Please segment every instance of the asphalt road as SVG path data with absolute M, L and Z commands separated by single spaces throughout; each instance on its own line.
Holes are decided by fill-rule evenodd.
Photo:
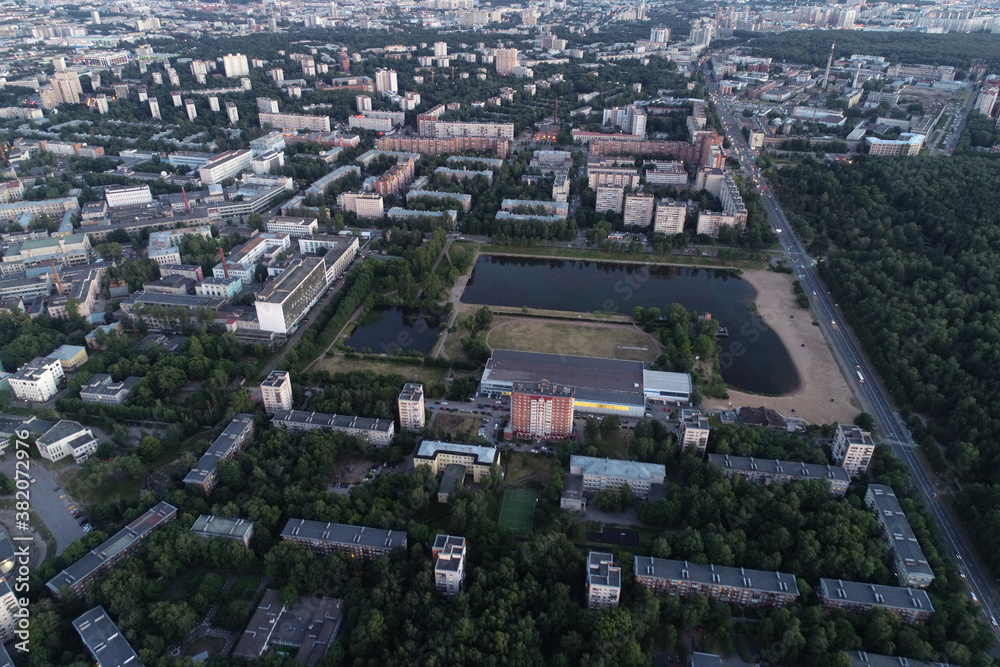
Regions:
M 77 519 L 73 518 L 67 506 L 71 504 L 80 505 L 69 497 L 65 489 L 56 490 L 60 483 L 55 475 L 43 465 L 37 464 L 33 459 L 29 470 L 37 481 L 30 485 L 30 496 L 31 508 L 39 517 L 55 538 L 57 543 L 57 554 L 61 554 L 74 542 L 85 534 Z M 0 472 L 16 480 L 15 457 L 9 450 L 0 462 Z M 66 498 L 59 497 L 66 494 Z
M 988 584 L 987 576 L 979 567 L 973 555 L 973 551 L 957 528 L 960 522 L 938 496 L 938 492 L 919 457 L 912 436 L 899 414 L 895 412 L 873 369 L 845 324 L 836 304 L 820 279 L 812 257 L 804 249 L 755 163 L 756 154 L 749 149 L 732 114 L 717 96 L 716 101 L 731 147 L 732 156 L 738 158 L 750 183 L 756 183 L 772 226 L 781 241 L 783 254 L 794 270 L 811 301 L 812 310 L 865 411 L 875 417 L 881 441 L 890 445 L 909 468 L 914 486 L 919 490 L 931 514 L 938 523 L 951 556 L 966 575 L 966 583 L 978 599 L 987 622 L 1000 617 L 1000 605 Z M 1000 627 L 991 625 L 994 634 L 1000 637 Z

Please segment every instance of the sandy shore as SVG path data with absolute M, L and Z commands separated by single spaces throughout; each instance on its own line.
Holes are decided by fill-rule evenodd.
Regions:
M 840 422 L 851 423 L 860 410 L 856 400 L 819 327 L 812 324 L 814 318 L 797 304 L 792 287 L 794 280 L 792 275 L 763 270 L 743 272 L 743 276 L 758 292 L 756 301 L 758 312 L 783 342 L 802 379 L 802 384 L 796 392 L 778 397 L 764 397 L 730 390 L 728 400 L 704 399 L 703 405 L 710 409 L 724 409 L 742 406 L 763 406 L 775 409 L 786 417 L 795 417 L 817 424 Z

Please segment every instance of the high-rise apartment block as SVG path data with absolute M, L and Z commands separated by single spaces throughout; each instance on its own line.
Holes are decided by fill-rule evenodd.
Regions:
M 669 235 L 675 235 L 683 232 L 684 225 L 686 218 L 687 209 L 684 204 L 677 202 L 672 199 L 657 200 L 653 223 L 653 229 L 654 233 Z
M 257 108 L 260 113 L 268 113 L 277 114 L 279 111 L 278 103 L 275 99 L 263 97 L 260 97 L 256 99 Z
M 425 426 L 425 411 L 423 385 L 416 383 L 406 383 L 398 397 L 398 406 L 401 428 L 417 432 Z
M 621 213 L 622 211 L 625 187 L 610 185 L 599 185 L 595 188 L 596 192 L 596 197 L 595 208 L 597 212 L 611 211 L 617 213 Z
M 434 42 L 434 57 L 446 57 L 448 54 L 448 46 L 446 42 Z
M 836 436 L 833 441 L 832 454 L 837 464 L 845 469 L 851 477 L 859 477 L 866 473 L 870 465 L 875 447 L 875 443 L 870 433 L 853 424 L 838 424 Z
M 624 224 L 626 227 L 633 226 L 648 226 L 652 221 L 654 212 L 655 200 L 652 194 L 631 193 L 625 196 L 624 209 Z
M 375 92 L 379 93 L 386 92 L 398 93 L 398 88 L 397 73 L 395 70 L 383 69 L 377 69 L 375 75 Z
M 621 589 L 621 568 L 614 564 L 613 555 L 609 553 L 590 552 L 588 556 L 587 573 L 587 596 L 589 609 L 599 609 L 619 605 Z
M 184 101 L 185 110 L 190 121 L 194 121 L 197 116 L 197 112 L 194 100 L 188 99 Z
M 665 27 L 660 27 L 658 28 L 652 28 L 649 41 L 656 43 L 664 44 L 670 41 L 670 29 Z
M 436 589 L 450 599 L 456 597 L 465 578 L 465 565 L 466 543 L 465 538 L 441 534 L 437 534 L 432 549 Z
M 273 370 L 260 386 L 266 414 L 272 415 L 280 410 L 292 410 L 292 393 L 290 375 L 287 371 Z
M 152 119 L 161 119 L 161 115 L 159 106 L 157 98 L 151 96 L 148 101 L 151 115 Z
M 370 97 L 366 95 L 357 95 L 356 98 L 356 109 L 358 113 L 363 113 L 366 111 L 372 111 L 372 101 Z
M 498 49 L 496 52 L 496 68 L 497 74 L 504 76 L 511 75 L 518 66 L 518 50 L 513 48 L 508 49 Z
M 707 447 L 710 431 L 709 420 L 697 410 L 686 409 L 681 411 L 680 426 L 681 433 L 677 443 L 683 454 L 689 449 L 694 449 L 699 457 L 703 456 Z
M 228 54 L 223 57 L 223 63 L 226 78 L 244 77 L 249 75 L 249 66 L 247 58 L 245 55 L 237 53 L 238 54 Z
M 538 382 L 524 382 L 514 383 L 511 398 L 511 425 L 515 437 L 533 439 L 563 439 L 572 435 L 575 391 L 574 387 L 552 383 L 544 379 Z

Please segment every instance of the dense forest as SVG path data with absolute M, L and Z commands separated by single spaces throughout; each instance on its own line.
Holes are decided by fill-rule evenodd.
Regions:
M 835 58 L 843 58 L 855 54 L 879 54 L 892 63 L 950 65 L 960 70 L 967 70 L 974 59 L 984 59 L 992 71 L 1000 67 L 1000 41 L 990 34 L 927 34 L 912 32 L 896 32 L 841 30 L 797 30 L 758 36 L 751 33 L 736 33 L 737 38 L 746 39 L 756 55 L 771 57 L 776 60 L 807 64 L 819 67 L 825 66 L 832 41 L 836 41 Z
M 892 395 L 907 411 L 928 419 L 926 431 L 920 420 L 910 419 L 915 435 L 934 464 L 948 478 L 963 482 L 958 499 L 966 518 L 983 528 L 971 533 L 985 554 L 1000 554 L 1000 375 L 1000 289 L 996 283 L 1000 235 L 996 214 L 1000 206 L 1000 162 L 988 156 L 964 155 L 945 160 L 931 158 L 887 159 L 861 157 L 852 164 L 809 161 L 775 172 L 771 178 L 791 221 L 814 253 L 833 249 L 821 266 L 822 274 Z M 934 439 L 943 447 L 949 466 L 945 472 L 944 461 Z M 988 559 L 996 574 L 1000 561 Z

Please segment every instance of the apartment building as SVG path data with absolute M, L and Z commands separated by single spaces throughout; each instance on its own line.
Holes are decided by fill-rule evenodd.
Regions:
M 208 225 L 152 232 L 149 235 L 147 250 L 148 257 L 155 260 L 161 267 L 165 264 L 171 264 L 176 265 L 181 264 L 180 246 L 185 236 L 192 234 L 200 236 L 205 239 L 212 239 L 212 228 Z
M 799 596 L 796 577 L 791 574 L 772 571 L 761 571 L 744 568 L 691 563 L 684 561 L 635 556 L 634 567 L 636 582 L 658 594 L 678 595 L 684 599 L 700 594 L 716 600 L 736 605 L 742 608 L 783 607 L 795 602 Z
M 337 552 L 344 553 L 363 560 L 372 560 L 379 556 L 387 555 L 397 547 L 407 548 L 407 535 L 405 531 L 395 531 L 368 527 L 329 523 L 292 518 L 287 523 L 281 534 L 282 539 L 296 543 L 321 555 L 326 555 Z
M 732 172 L 726 172 L 722 182 L 719 196 L 725 213 L 734 216 L 734 224 L 741 229 L 745 228 L 747 219 L 747 210 L 740 194 L 738 186 L 733 176 Z
M 383 199 L 381 195 L 374 193 L 345 193 L 338 194 L 337 201 L 337 205 L 344 210 L 356 213 L 359 218 L 375 219 L 384 217 Z
M 572 435 L 575 393 L 575 387 L 556 384 L 544 379 L 538 382 L 514 382 L 511 398 L 511 425 L 514 436 L 518 438 L 551 440 L 564 439 Z
M 217 297 L 229 301 L 236 297 L 242 289 L 243 284 L 241 278 L 234 276 L 220 278 L 215 276 L 211 276 L 195 286 L 195 294 L 201 296 Z
M 492 465 L 499 462 L 497 448 L 490 447 L 470 445 L 428 440 L 423 440 L 413 459 L 413 464 L 415 469 L 419 466 L 429 466 L 435 475 L 443 471 L 450 465 L 456 464 L 462 466 L 473 475 L 473 481 L 479 483 L 483 476 L 488 475 Z
M 656 204 L 653 225 L 653 232 L 668 235 L 675 235 L 683 232 L 687 211 L 686 206 L 682 203 L 677 202 L 672 199 L 660 199 Z
M 665 481 L 665 465 L 658 464 L 572 455 L 570 461 L 570 474 L 582 476 L 584 493 L 595 493 L 600 490 L 617 489 L 627 483 L 636 498 L 643 499 L 648 498 L 651 486 L 655 484 L 662 485 Z
M 845 469 L 851 477 L 859 477 L 866 473 L 870 465 L 874 451 L 875 444 L 870 432 L 865 431 L 853 424 L 838 424 L 836 436 L 833 441 L 832 454 L 837 464 Z
M 600 609 L 619 605 L 621 590 L 621 568 L 615 565 L 612 554 L 592 551 L 588 554 L 586 590 L 587 589 L 588 609 Z
M 471 209 L 472 201 L 472 196 L 468 194 L 425 190 L 419 189 L 410 189 L 406 195 L 406 200 L 408 204 L 415 199 L 426 198 L 439 201 L 443 200 L 456 202 L 463 210 L 467 212 Z
M 706 450 L 710 433 L 710 427 L 708 419 L 697 410 L 685 409 L 680 412 L 680 436 L 678 440 L 678 445 L 682 454 L 691 449 L 695 451 L 699 457 L 703 456 Z
M 687 185 L 688 175 L 682 162 L 678 161 L 644 161 L 643 166 L 644 171 L 647 167 L 652 166 L 652 168 L 645 171 L 646 182 L 649 184 L 660 185 L 673 185 L 682 187 Z
M 253 535 L 254 529 L 253 522 L 240 518 L 234 519 L 209 515 L 201 515 L 190 528 L 191 532 L 202 538 L 221 538 L 234 539 L 240 542 L 245 548 L 249 548 L 249 542 Z
M 203 166 L 199 168 L 199 178 L 204 185 L 217 184 L 234 177 L 242 172 L 251 168 L 252 154 L 248 148 L 244 150 L 237 150 L 227 151 L 212 158 Z
M 458 594 L 465 577 L 465 566 L 466 542 L 465 538 L 442 534 L 437 534 L 432 549 L 432 560 L 434 564 L 435 584 L 437 591 L 449 599 L 453 598 Z
M 249 75 L 249 66 L 247 58 L 245 55 L 238 53 L 236 54 L 228 54 L 223 57 L 223 65 L 226 78 L 244 77 Z
M 77 463 L 82 463 L 96 450 L 98 443 L 90 428 L 82 426 L 79 422 L 67 420 L 61 420 L 36 440 L 36 446 L 41 456 L 46 459 L 54 462 L 71 455 Z
M 144 539 L 155 530 L 176 518 L 177 508 L 165 502 L 160 502 L 99 546 L 69 566 L 46 583 L 47 588 L 56 596 L 61 596 L 64 590 L 78 597 L 82 597 L 88 584 L 93 580 L 133 554 L 139 547 Z
M 406 430 L 417 431 L 421 430 L 425 424 L 425 411 L 423 385 L 416 383 L 406 383 L 397 399 L 401 428 Z
M 292 410 L 280 410 L 273 415 L 271 423 L 291 431 L 316 429 L 338 431 L 353 437 L 362 438 L 374 447 L 384 447 L 390 445 L 395 433 L 394 420 Z
M 624 224 L 626 227 L 633 226 L 647 226 L 652 222 L 653 218 L 655 203 L 655 199 L 652 194 L 631 193 L 624 196 Z
M 895 570 L 899 583 L 903 586 L 926 589 L 933 581 L 935 576 L 927 561 L 897 498 L 890 486 L 871 484 L 866 492 L 865 499 L 866 505 L 875 513 L 887 539 L 893 555 Z
M 312 183 L 306 190 L 306 195 L 312 195 L 321 196 L 325 194 L 329 186 L 338 180 L 352 174 L 356 175 L 360 180 L 361 172 L 357 166 L 351 165 L 347 165 L 338 168 Z
M 318 232 L 318 219 L 310 217 L 284 216 L 277 216 L 269 220 L 266 227 L 268 232 L 287 234 L 294 238 L 311 235 Z
M 142 667 L 137 654 L 121 633 L 114 622 L 109 618 L 102 606 L 97 606 L 78 617 L 73 622 L 73 626 L 98 667 Z
M 266 413 L 271 415 L 281 410 L 292 410 L 292 392 L 290 375 L 287 371 L 273 370 L 260 386 L 264 405 Z
M 191 470 L 184 479 L 184 483 L 200 486 L 206 494 L 210 494 L 217 483 L 216 467 L 220 461 L 228 460 L 244 449 L 252 439 L 256 430 L 252 414 L 237 414 L 211 445 L 198 462 Z
M 376 70 L 375 75 L 375 92 L 379 93 L 386 92 L 398 93 L 398 76 L 395 70 L 381 68 Z
M 435 175 L 439 174 L 443 175 L 450 181 L 455 181 L 462 182 L 472 180 L 480 176 L 486 179 L 487 183 L 492 185 L 494 174 L 493 170 L 480 170 L 458 169 L 440 166 L 435 169 Z
M 496 71 L 498 75 L 503 76 L 512 75 L 518 66 L 518 57 L 519 53 L 517 49 L 511 48 L 506 49 L 497 49 L 495 56 Z
M 495 154 L 500 158 L 505 158 L 508 153 L 510 141 L 506 138 L 500 138 L 473 136 L 459 136 L 447 138 L 437 138 L 433 136 L 433 127 L 429 131 L 432 136 L 397 136 L 383 137 L 376 140 L 376 146 L 378 150 L 414 152 L 429 155 L 444 155 L 472 151 Z
M 139 377 L 131 376 L 120 382 L 114 382 L 112 376 L 107 374 L 95 374 L 80 388 L 80 398 L 85 402 L 118 405 L 122 405 L 125 401 L 134 384 L 139 381 Z
M 149 204 L 153 201 L 151 193 L 148 185 L 141 186 L 132 186 L 110 187 L 105 190 L 105 198 L 109 208 Z
M 276 279 L 269 281 L 257 295 L 255 306 L 261 330 L 287 334 L 305 316 L 308 311 L 319 299 L 329 286 L 325 261 L 322 257 L 308 257 L 291 260 L 287 268 Z
M 598 185 L 596 188 L 596 199 L 595 208 L 597 212 L 611 211 L 617 213 L 621 213 L 623 206 L 625 188 L 611 185 Z
M 391 167 L 385 172 L 376 178 L 375 183 L 375 190 L 379 195 L 386 196 L 397 194 L 413 179 L 415 171 L 415 162 L 413 158 L 401 158 L 399 162 Z
M 18 619 L 23 613 L 19 596 L 17 596 L 4 574 L 0 579 L 0 643 L 13 639 L 16 624 Z M 13 557 L 13 548 L 7 538 L 3 535 L 3 552 L 9 552 Z M 13 663 L 9 661 L 9 655 L 6 663 L 3 662 L 5 650 L 0 656 L 0 667 L 13 667 Z
M 536 210 L 541 209 L 544 214 L 558 216 L 564 218 L 568 216 L 568 204 L 561 202 L 537 200 L 504 199 L 501 203 L 501 210 L 505 211 L 514 212 L 520 209 L 529 209 Z
M 31 401 L 44 402 L 55 396 L 58 391 L 58 383 L 64 378 L 64 371 L 61 363 L 58 359 L 38 357 L 27 363 L 9 377 L 7 379 L 11 389 L 17 398 L 24 401 Z
M 459 137 L 477 137 L 499 139 L 513 139 L 514 133 L 514 127 L 512 123 L 459 122 L 434 121 L 433 126 L 433 137 L 440 139 Z
M 829 482 L 828 494 L 833 497 L 844 497 L 851 480 L 845 470 L 837 466 L 745 457 L 726 454 L 708 454 L 708 461 L 722 468 L 728 477 L 736 475 L 747 481 L 764 484 L 811 480 L 825 480 Z
M 867 583 L 821 578 L 817 593 L 824 607 L 831 609 L 841 609 L 855 613 L 863 613 L 873 608 L 880 608 L 897 613 L 905 622 L 918 624 L 929 620 L 934 613 L 934 608 L 926 592 L 919 589 L 871 584 Z
M 865 138 L 868 154 L 876 156 L 912 156 L 919 155 L 926 137 L 922 135 L 910 133 L 902 133 L 897 140 L 886 140 L 870 137 Z
M 595 191 L 599 185 L 629 188 L 636 188 L 640 182 L 640 176 L 631 159 L 624 159 L 601 157 L 587 157 L 587 170 L 588 186 Z
M 736 216 L 722 212 L 711 212 L 701 211 L 698 216 L 696 230 L 696 234 L 702 234 L 717 238 L 721 230 L 725 227 L 738 228 Z

